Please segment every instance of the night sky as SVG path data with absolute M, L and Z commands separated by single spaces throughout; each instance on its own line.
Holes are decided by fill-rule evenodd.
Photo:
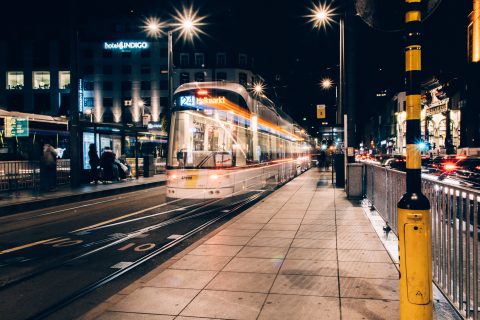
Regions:
M 232 48 L 252 54 L 255 58 L 257 71 L 265 78 L 269 94 L 284 110 L 305 126 L 318 125 L 314 119 L 314 106 L 318 103 L 334 104 L 334 93 L 320 90 L 318 82 L 327 75 L 337 81 L 339 36 L 338 25 L 334 24 L 323 30 L 313 30 L 305 16 L 312 5 L 311 0 L 243 0 L 239 1 L 219 0 L 199 0 L 192 3 L 201 13 L 209 16 L 204 20 L 209 23 L 205 30 L 208 35 L 194 45 L 212 47 L 216 49 Z M 358 103 L 357 107 L 360 124 L 375 111 L 375 92 L 380 89 L 388 89 L 393 92 L 402 90 L 403 76 L 403 38 L 401 32 L 383 32 L 371 29 L 356 16 L 354 26 L 356 33 L 355 52 L 345 52 L 355 55 L 356 65 Z M 466 34 L 467 18 L 472 6 L 472 0 L 443 0 L 438 9 L 424 25 L 424 44 L 423 58 L 425 78 L 443 72 L 461 74 L 466 62 Z M 4 3 L 0 16 L 1 31 L 4 35 L 16 30 L 46 27 L 67 27 L 69 18 L 68 1 L 53 0 L 44 2 L 22 1 Z M 81 21 L 109 18 L 126 17 L 141 22 L 144 17 L 152 15 L 167 17 L 172 8 L 191 4 L 184 1 L 138 0 L 134 1 L 84 0 L 79 3 L 78 15 Z M 341 15 L 344 1 L 326 1 Z M 302 117 L 308 117 L 307 123 L 303 121 Z M 177 48 L 183 45 L 177 42 Z

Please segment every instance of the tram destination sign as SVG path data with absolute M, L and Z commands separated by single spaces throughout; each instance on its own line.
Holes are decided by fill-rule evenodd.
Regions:
M 14 117 L 5 117 L 5 137 L 28 137 L 29 135 L 29 123 L 28 118 Z

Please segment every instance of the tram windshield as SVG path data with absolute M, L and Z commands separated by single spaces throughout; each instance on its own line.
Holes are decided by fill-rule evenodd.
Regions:
M 199 96 L 197 90 L 178 92 L 174 97 L 174 109 L 172 114 L 169 143 L 168 164 L 169 168 L 219 168 L 240 167 L 294 156 L 295 142 L 274 135 L 275 127 L 267 128 L 268 124 L 250 113 L 243 97 L 235 92 L 223 90 Z

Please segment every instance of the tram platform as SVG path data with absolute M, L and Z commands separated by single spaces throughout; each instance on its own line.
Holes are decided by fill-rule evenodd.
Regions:
M 59 186 L 56 191 L 40 192 L 37 190 L 26 190 L 0 193 L 0 216 L 12 214 L 22 211 L 33 210 L 53 205 L 59 205 L 76 201 L 88 200 L 147 188 L 165 185 L 166 179 L 166 174 L 160 174 L 152 177 L 126 180 L 104 184 L 86 184 L 76 188 L 72 188 L 69 186 Z
M 368 209 L 362 207 L 360 203 L 347 200 L 343 189 L 335 189 L 331 183 L 331 172 L 321 172 L 314 168 L 291 181 L 252 207 L 200 240 L 153 271 L 87 313 L 81 319 L 121 320 L 126 319 L 176 319 L 180 320 L 209 319 L 399 319 L 398 267 L 386 248 L 378 217 L 370 219 Z M 436 319 L 457 319 L 448 311 L 438 315 L 440 302 L 435 300 Z M 394 235 L 390 235 L 389 246 L 393 247 Z

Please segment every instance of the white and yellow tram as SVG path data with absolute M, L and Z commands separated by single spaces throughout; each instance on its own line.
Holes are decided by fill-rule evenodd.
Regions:
M 175 92 L 172 112 L 167 167 L 167 194 L 168 198 L 195 199 L 221 198 L 252 190 L 261 189 L 267 184 L 279 184 L 287 181 L 310 167 L 310 145 L 305 131 L 295 124 L 288 115 L 276 109 L 272 101 L 263 96 L 249 93 L 244 86 L 236 83 L 216 82 L 196 82 L 181 85 Z

